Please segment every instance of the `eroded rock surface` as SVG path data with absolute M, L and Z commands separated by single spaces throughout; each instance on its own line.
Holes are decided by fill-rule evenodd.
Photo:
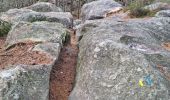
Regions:
M 32 47 L 28 48 L 23 54 L 20 54 L 22 60 L 22 56 L 24 59 L 24 53 L 29 52 L 42 52 L 42 53 L 47 55 L 47 57 L 52 60 L 47 62 L 49 63 L 42 63 L 35 64 L 37 63 L 19 64 L 14 64 L 6 66 L 4 66 L 4 69 L 1 69 L 0 74 L 0 99 L 4 100 L 48 100 L 49 98 L 49 88 L 50 74 L 52 67 L 58 58 L 60 51 L 61 47 L 63 46 L 63 42 L 65 41 L 68 34 L 67 35 L 67 30 L 62 24 L 42 21 L 43 22 L 35 22 L 31 23 L 27 22 L 19 22 L 13 26 L 7 37 L 6 44 L 7 51 L 3 52 L 8 54 L 9 51 L 14 45 L 21 44 L 25 43 L 26 44 L 30 42 L 33 43 L 37 43 Z
M 168 3 L 159 2 L 155 2 L 155 3 L 149 5 L 143 8 L 150 10 L 150 11 L 163 10 L 170 9 L 170 7 Z
M 17 22 L 21 21 L 32 22 L 39 21 L 43 21 L 56 22 L 61 23 L 65 26 L 69 28 L 73 27 L 73 15 L 72 17 L 71 13 L 67 12 L 36 12 L 29 9 L 21 8 L 23 9 L 12 9 L 4 13 L 0 16 L 0 19 L 8 22 L 14 24 Z
M 9 47 L 15 44 L 22 42 L 24 43 L 28 41 L 38 42 L 42 43 L 40 42 L 49 42 L 62 44 L 63 39 L 65 42 L 65 38 L 67 34 L 67 33 L 66 29 L 60 24 L 58 23 L 42 22 L 36 22 L 32 23 L 26 22 L 19 22 L 19 23 L 13 26 L 7 37 L 6 42 L 6 46 Z
M 39 2 L 37 3 L 32 5 L 28 7 L 25 8 L 30 9 L 34 11 L 41 12 L 62 12 L 62 9 L 58 7 L 54 4 L 53 4 L 46 2 Z
M 107 13 L 111 13 L 112 11 L 112 13 L 118 11 L 122 9 L 122 5 L 118 3 L 113 0 L 96 0 L 98 1 L 94 1 L 89 3 L 84 4 L 81 11 L 81 16 L 83 21 L 88 20 L 98 19 L 105 18 L 107 15 Z
M 106 19 L 101 19 L 100 21 L 87 24 L 84 25 L 80 32 L 83 36 L 80 42 L 79 46 L 79 56 L 77 68 L 77 73 L 75 86 L 70 96 L 69 100 L 105 100 L 107 97 L 107 100 L 150 100 L 161 99 L 166 100 L 170 99 L 170 78 L 169 80 L 170 74 L 169 75 L 170 67 L 170 53 L 169 49 L 170 33 L 170 18 L 161 17 L 157 18 L 143 19 L 139 19 L 124 21 L 118 21 L 115 23 L 116 20 L 113 19 L 107 22 Z
M 16 8 L 20 8 L 24 7 L 29 6 L 37 2 L 39 0 L 0 0 L 0 12 L 2 12 L 6 11 L 10 9 Z
M 163 11 L 159 11 L 156 15 L 156 17 L 170 17 L 170 10 L 161 10 Z

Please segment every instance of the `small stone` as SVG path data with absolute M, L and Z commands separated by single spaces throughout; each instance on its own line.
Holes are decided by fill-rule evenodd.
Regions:
M 95 52 L 99 52 L 100 50 L 99 46 L 98 48 L 97 46 L 94 50 Z
M 137 68 L 138 73 L 139 72 L 143 70 L 141 68 Z

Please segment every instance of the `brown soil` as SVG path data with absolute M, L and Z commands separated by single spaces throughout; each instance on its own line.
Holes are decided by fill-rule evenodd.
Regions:
M 164 43 L 162 44 L 163 48 L 164 48 L 169 51 L 170 51 L 170 42 L 166 42 L 168 43 Z
M 2 49 L 0 51 L 0 69 L 3 69 L 10 65 L 24 64 L 29 65 L 47 64 L 49 64 L 52 60 L 53 59 L 49 57 L 45 54 L 37 51 L 33 51 L 31 50 L 34 46 L 36 44 L 31 43 L 25 44 L 26 43 L 22 43 L 15 45 L 15 46 L 8 50 L 3 50 L 3 46 L 1 46 Z M 3 45 L 5 40 L 6 39 L 1 39 L 1 40 L 0 44 Z
M 50 86 L 50 100 L 68 100 L 68 97 L 73 87 L 74 80 L 76 72 L 76 65 L 77 59 L 78 49 L 76 45 L 76 41 L 75 36 L 73 32 L 71 32 L 71 40 L 70 42 L 65 44 L 60 53 L 59 59 L 58 60 L 53 68 L 51 73 Z

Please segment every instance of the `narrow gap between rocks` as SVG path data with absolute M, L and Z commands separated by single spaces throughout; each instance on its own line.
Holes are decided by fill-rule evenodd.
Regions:
M 70 41 L 64 44 L 63 48 L 62 48 L 58 59 L 52 69 L 50 78 L 50 100 L 68 100 L 68 97 L 70 93 L 72 90 L 75 78 L 76 70 L 76 64 L 77 62 L 78 50 L 75 35 L 74 31 L 72 30 L 71 29 L 70 36 Z

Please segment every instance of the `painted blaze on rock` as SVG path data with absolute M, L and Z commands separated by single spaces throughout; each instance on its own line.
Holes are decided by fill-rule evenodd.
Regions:
M 170 18 L 166 17 L 161 17 L 159 18 L 153 18 L 146 20 L 130 20 L 127 22 L 122 22 L 112 23 L 113 19 L 109 22 L 104 19 L 94 27 L 91 24 L 92 29 L 84 31 L 83 36 L 80 42 L 80 47 L 78 63 L 77 68 L 77 74 L 75 86 L 68 100 L 140 100 L 160 100 L 158 99 L 169 100 L 170 98 L 170 54 L 169 49 L 167 49 L 170 38 Z M 84 25 L 84 29 L 88 26 Z M 163 47 L 163 43 L 166 43 Z

